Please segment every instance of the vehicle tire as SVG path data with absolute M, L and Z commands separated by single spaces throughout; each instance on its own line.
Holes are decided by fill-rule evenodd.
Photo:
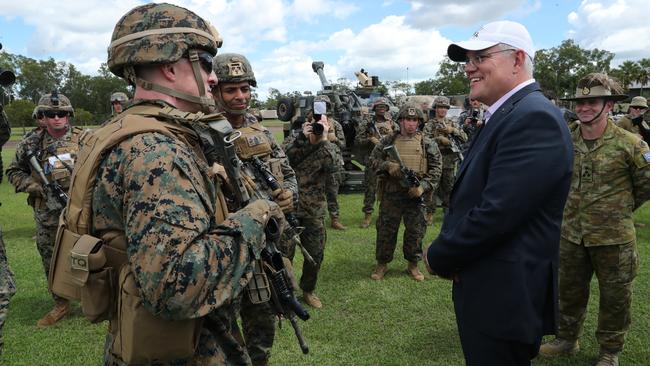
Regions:
M 284 121 L 290 121 L 294 114 L 294 106 L 292 100 L 288 98 L 284 98 L 279 100 L 276 109 L 277 115 L 279 120 Z

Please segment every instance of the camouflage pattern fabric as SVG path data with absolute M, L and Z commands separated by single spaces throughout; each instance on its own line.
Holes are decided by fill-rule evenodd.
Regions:
M 247 294 L 243 292 L 236 307 L 241 307 L 239 312 L 242 322 L 243 334 L 247 350 L 253 365 L 264 364 L 270 357 L 274 340 L 277 318 L 270 302 L 255 304 L 251 302 Z M 281 163 L 282 176 L 282 188 L 293 192 L 294 197 L 298 197 L 298 188 L 295 173 L 291 167 L 285 153 L 275 140 L 271 132 L 265 128 L 264 133 L 272 149 L 270 156 L 266 157 L 261 157 L 264 162 L 267 158 L 279 159 Z M 248 127 L 259 122 L 254 115 L 247 113 L 244 117 L 244 122 L 239 128 Z M 286 256 L 284 252 L 291 244 L 290 238 L 282 236 L 278 248 Z M 258 188 L 265 187 L 263 182 L 258 182 L 255 178 Z M 268 188 L 264 195 L 270 196 L 271 192 Z
M 405 227 L 403 243 L 404 258 L 410 262 L 415 262 L 420 260 L 422 256 L 421 242 L 426 232 L 426 226 L 424 208 L 408 196 L 408 189 L 402 184 L 402 180 L 388 175 L 384 163 L 390 160 L 383 148 L 390 145 L 398 138 L 402 136 L 397 133 L 391 136 L 384 137 L 372 152 L 370 160 L 371 166 L 382 178 L 380 197 L 379 216 L 377 222 L 376 257 L 377 263 L 384 264 L 392 261 L 400 223 L 403 219 Z M 426 155 L 427 165 L 426 171 L 418 174 L 421 186 L 424 190 L 423 196 L 437 189 L 442 171 L 442 161 L 440 151 L 434 141 L 425 136 L 422 138 L 423 150 Z
M 580 337 L 589 295 L 589 286 L 594 272 L 598 279 L 600 291 L 599 320 L 596 336 L 601 347 L 611 352 L 619 352 L 623 347 L 624 339 L 630 324 L 630 308 L 633 282 L 637 274 L 638 258 L 633 220 L 633 210 L 643 204 L 650 196 L 650 149 L 640 138 L 618 127 L 610 119 L 602 136 L 588 145 L 584 141 L 578 128 L 572 131 L 574 150 L 574 168 L 571 186 L 564 212 L 561 234 L 559 280 L 560 323 L 557 337 L 571 340 Z
M 571 340 L 577 340 L 582 334 L 582 326 L 586 316 L 587 304 L 589 299 L 590 283 L 595 272 L 599 281 L 600 294 L 598 308 L 598 321 L 596 333 L 596 339 L 601 348 L 614 353 L 620 352 L 623 348 L 625 337 L 630 327 L 631 321 L 631 307 L 633 282 L 638 273 L 639 257 L 635 241 L 626 244 L 589 247 L 578 245 L 562 239 L 560 245 L 559 292 L 559 302 L 560 318 L 557 336 L 562 339 Z
M 7 317 L 10 298 L 16 293 L 16 288 L 14 276 L 8 264 L 5 248 L 5 246 L 2 235 L 2 230 L 0 227 L 0 357 L 3 349 L 3 328 Z
M 11 133 L 11 129 L 6 114 L 3 109 L 0 113 L 0 183 L 2 182 L 4 177 L 3 172 L 4 172 L 2 158 L 1 159 L 2 146 L 9 140 Z
M 70 127 L 64 136 L 58 139 L 53 137 L 45 130 L 38 130 L 25 136 L 17 146 L 15 156 L 7 171 L 7 175 L 10 182 L 15 188 L 17 192 L 24 192 L 30 182 L 37 182 L 44 186 L 43 182 L 34 179 L 34 173 L 29 162 L 29 152 L 40 154 L 51 155 L 48 151 L 57 150 L 61 153 L 59 146 L 66 146 L 83 131 L 74 127 Z M 29 195 L 28 202 L 34 209 L 34 217 L 36 228 L 36 245 L 42 261 L 45 277 L 49 277 L 50 264 L 53 252 L 55 239 L 58 227 L 59 217 L 63 209 L 63 206 L 52 207 L 46 204 L 47 200 L 53 203 L 56 199 L 49 190 L 44 187 L 45 197 Z M 77 147 L 68 151 L 75 160 L 78 149 L 78 144 L 73 144 Z M 59 296 L 52 294 L 54 300 L 61 300 Z
M 332 174 L 328 179 L 326 194 L 327 205 L 330 216 L 335 217 L 339 217 L 339 211 L 338 194 L 340 185 L 343 183 L 343 163 L 344 165 L 342 150 L 346 148 L 344 131 L 341 124 L 334 119 L 328 117 L 328 121 L 333 128 L 328 132 L 330 140 L 336 147 L 338 160 L 338 164 L 340 164 L 341 168 L 338 172 Z
M 365 166 L 364 173 L 364 200 L 362 208 L 362 212 L 371 214 L 374 210 L 374 205 L 376 197 L 377 179 L 376 172 L 369 167 L 370 156 L 375 145 L 371 140 L 371 137 L 377 138 L 378 141 L 380 138 L 371 127 L 370 124 L 375 124 L 380 133 L 384 136 L 392 135 L 394 132 L 400 130 L 396 123 L 389 119 L 383 119 L 379 121 L 373 116 L 365 116 L 357 126 L 355 138 L 355 145 L 360 146 L 362 162 Z
M 126 236 L 128 264 L 140 291 L 144 307 L 152 313 L 167 319 L 189 319 L 208 316 L 203 322 L 197 350 L 193 358 L 168 362 L 164 365 L 222 365 L 245 360 L 244 364 L 251 363 L 245 351 L 232 336 L 225 322 L 232 314 L 231 304 L 246 285 L 252 270 L 251 260 L 259 255 L 265 244 L 263 223 L 247 207 L 230 215 L 220 224 L 215 223 L 217 187 L 205 160 L 196 153 L 199 149 L 197 135 L 189 133 L 173 138 L 157 133 L 143 133 L 129 138 L 115 146 L 100 165 L 93 195 L 93 234 L 115 233 Z M 109 351 L 113 339 L 108 334 L 105 364 L 120 364 Z M 130 116 L 131 106 L 113 122 L 126 118 L 135 123 L 140 116 Z M 189 123 L 171 119 L 169 123 Z
M 469 117 L 469 111 L 465 110 L 460 114 L 457 125 L 462 126 L 462 130 L 464 131 L 467 136 L 467 141 L 463 144 L 462 149 L 464 155 L 467 151 L 471 142 L 476 134 L 480 128 L 477 124 L 473 123 L 467 125 L 463 122 Z M 482 109 L 479 114 L 479 121 L 481 120 L 483 113 Z
M 650 136 L 650 126 L 647 122 L 643 120 L 643 115 L 638 117 L 635 121 L 630 115 L 625 115 L 619 119 L 617 125 L 625 130 L 635 134 L 642 138 L 647 143 Z
M 592 148 L 588 148 L 581 136 L 579 128 L 571 132 L 574 145 L 574 166 L 572 184 L 564 211 L 561 234 L 562 238 L 574 243 L 582 243 L 586 246 L 612 245 L 629 243 L 635 240 L 635 230 L 633 222 L 633 211 L 650 198 L 650 157 L 648 145 L 638 137 L 618 127 L 610 120 L 601 138 L 597 140 Z
M 297 212 L 297 216 L 305 230 L 300 234 L 301 244 L 313 258 L 316 263 L 315 267 L 304 260 L 302 275 L 300 281 L 300 286 L 303 291 L 311 292 L 315 289 L 318 273 L 324 257 L 324 249 L 326 241 L 326 234 L 324 226 L 324 219 L 326 207 L 326 188 L 329 176 L 336 173 L 341 169 L 334 144 L 327 141 L 312 145 L 303 134 L 300 132 L 288 137 L 282 145 L 296 174 L 298 183 L 300 199 Z M 296 247 L 292 247 L 288 253 L 291 260 Z
M 460 159 L 458 155 L 452 151 L 449 143 L 443 139 L 452 138 L 446 132 L 441 130 L 441 128 L 452 127 L 456 130 L 452 133 L 462 142 L 467 142 L 468 138 L 464 131 L 455 123 L 448 118 L 438 119 L 435 118 L 428 121 L 425 125 L 423 130 L 423 134 L 434 139 L 438 145 L 443 158 L 443 167 L 437 194 L 440 198 L 444 207 L 448 207 L 449 198 L 455 179 L 456 172 L 459 166 Z M 434 195 L 428 195 L 426 202 L 426 209 L 427 213 L 433 213 L 436 207 L 436 203 Z M 462 145 L 458 147 L 462 150 Z

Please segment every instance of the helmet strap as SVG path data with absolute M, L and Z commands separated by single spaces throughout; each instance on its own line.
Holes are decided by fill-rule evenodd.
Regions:
M 248 109 L 250 106 L 250 102 L 249 100 L 249 104 L 245 110 L 237 110 L 229 108 L 226 105 L 223 101 L 221 88 L 220 87 L 218 83 L 217 85 L 213 90 L 213 94 L 216 100 L 216 103 L 219 109 L 231 115 L 244 115 L 247 113 Z
M 607 103 L 607 99 L 603 99 L 603 105 L 601 108 L 601 109 L 598 114 L 588 121 L 580 121 L 580 123 L 585 125 L 589 125 L 591 124 L 601 116 Z

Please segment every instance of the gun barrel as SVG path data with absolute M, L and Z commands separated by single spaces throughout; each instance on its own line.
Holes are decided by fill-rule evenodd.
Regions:
M 289 320 L 294 330 L 294 332 L 298 341 L 303 354 L 308 354 L 309 352 L 309 348 L 303 336 L 295 318 L 295 316 L 291 316 L 290 315 Z
M 331 90 L 331 85 L 324 75 L 324 63 L 321 61 L 316 61 L 312 63 L 312 68 L 314 72 L 318 75 L 324 90 Z
M 32 153 L 29 159 L 30 164 L 34 170 L 36 170 L 37 173 L 45 185 L 49 185 L 49 182 L 45 175 L 43 170 L 33 154 Z

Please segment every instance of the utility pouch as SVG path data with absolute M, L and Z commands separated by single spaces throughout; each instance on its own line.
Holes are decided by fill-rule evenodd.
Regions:
M 111 304 L 115 303 L 111 301 L 114 287 L 113 280 L 113 268 L 106 266 L 107 259 L 102 241 L 89 235 L 82 235 L 77 241 L 70 252 L 71 272 L 74 280 L 80 285 L 81 303 L 82 311 L 86 317 L 91 323 L 95 323 L 110 319 L 112 314 Z
M 110 326 L 113 331 L 113 342 L 111 349 L 113 354 L 127 364 L 134 365 L 157 363 L 162 363 L 192 357 L 197 349 L 201 328 L 202 319 L 169 320 L 156 316 L 144 308 L 134 277 L 127 264 L 120 269 L 117 314 Z
M 53 251 L 52 257 L 52 261 L 48 278 L 48 283 L 50 291 L 56 295 L 74 301 L 81 301 L 81 290 L 79 285 L 72 274 L 72 266 L 70 252 L 81 236 L 67 229 L 62 220 L 60 220 Z
M 254 263 L 253 275 L 247 286 L 247 290 L 249 298 L 253 304 L 258 304 L 267 302 L 270 300 L 271 296 L 270 286 L 268 278 L 262 267 L 264 265 L 261 260 L 255 260 Z

